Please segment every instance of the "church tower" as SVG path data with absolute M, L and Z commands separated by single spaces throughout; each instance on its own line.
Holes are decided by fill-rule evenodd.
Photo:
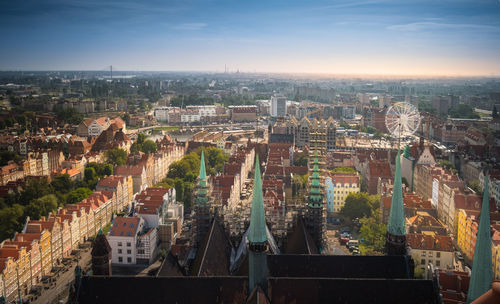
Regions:
M 407 248 L 405 226 L 404 206 L 403 201 L 401 172 L 400 155 L 399 149 L 396 158 L 396 167 L 393 188 L 393 194 L 391 203 L 389 219 L 387 227 L 386 242 L 386 251 L 388 255 L 407 255 Z
M 315 243 L 318 248 L 323 248 L 323 241 L 324 219 L 323 213 L 324 205 L 324 198 L 320 178 L 320 172 L 319 168 L 318 155 L 317 150 L 314 155 L 313 166 L 311 174 L 309 189 L 308 201 L 306 209 L 306 225 L 307 229 L 313 238 Z
M 100 229 L 92 245 L 91 256 L 92 267 L 92 271 L 93 275 L 111 276 L 112 272 L 111 267 L 111 248 L 108 242 L 106 237 L 103 233 L 101 229 Z
M 208 232 L 210 225 L 212 215 L 211 212 L 211 204 L 210 193 L 211 189 L 207 178 L 205 166 L 204 151 L 202 150 L 201 154 L 200 167 L 200 171 L 198 179 L 194 191 L 194 216 L 193 229 L 195 236 L 195 241 L 197 246 L 199 245 L 204 235 Z
M 263 200 L 261 174 L 258 155 L 256 155 L 254 186 L 252 202 L 251 208 L 250 225 L 248 233 L 249 251 L 249 294 L 257 287 L 260 287 L 267 294 L 267 236 L 265 214 Z
M 480 216 L 479 226 L 474 253 L 474 257 L 473 261 L 472 270 L 467 298 L 467 304 L 472 302 L 485 293 L 491 288 L 493 279 L 492 256 L 491 244 L 490 223 L 489 194 L 489 177 L 486 173 L 482 205 Z

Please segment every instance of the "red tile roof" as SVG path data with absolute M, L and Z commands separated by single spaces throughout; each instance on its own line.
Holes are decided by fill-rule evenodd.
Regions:
M 140 220 L 140 218 L 138 217 L 116 217 L 114 221 L 113 225 L 110 231 L 110 235 L 113 236 L 135 236 L 137 231 Z
M 407 237 L 408 246 L 414 249 L 427 250 L 446 251 L 450 252 L 454 251 L 453 243 L 450 236 L 441 235 L 421 234 L 408 234 Z

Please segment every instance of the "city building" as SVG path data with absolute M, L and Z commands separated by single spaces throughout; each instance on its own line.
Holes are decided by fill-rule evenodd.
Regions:
M 287 101 L 286 97 L 278 95 L 275 95 L 271 97 L 271 102 L 270 113 L 271 117 L 282 117 L 286 116 L 286 107 Z
M 357 173 L 332 173 L 330 175 L 333 186 L 333 212 L 339 212 L 345 204 L 345 200 L 348 195 L 352 193 L 360 193 L 360 179 Z
M 112 264 L 122 264 L 126 265 L 135 264 L 149 264 L 155 256 L 157 247 L 157 228 L 151 227 L 148 229 L 143 218 L 138 216 L 134 217 L 116 217 L 107 238 L 111 249 Z

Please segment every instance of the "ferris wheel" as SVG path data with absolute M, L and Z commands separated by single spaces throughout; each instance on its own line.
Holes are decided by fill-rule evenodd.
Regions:
M 393 138 L 399 138 L 409 136 L 413 134 L 418 128 L 420 123 L 421 118 L 417 108 L 411 104 L 403 102 L 399 102 L 392 105 L 387 111 L 385 118 L 385 123 L 388 130 Z

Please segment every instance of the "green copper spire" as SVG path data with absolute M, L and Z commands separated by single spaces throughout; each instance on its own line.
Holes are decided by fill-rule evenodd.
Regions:
M 205 165 L 204 155 L 204 151 L 202 150 L 201 154 L 200 165 L 200 172 L 197 185 L 196 184 L 195 193 L 195 200 L 196 204 L 201 205 L 202 205 L 206 204 L 209 200 L 208 191 L 209 191 L 208 182 L 206 174 Z
M 202 149 L 201 154 L 200 167 L 200 171 L 199 176 L 200 180 L 202 179 L 206 179 L 205 161 L 204 158 L 204 152 Z
M 492 263 L 491 238 L 490 231 L 490 221 L 489 198 L 489 187 L 488 183 L 490 175 L 486 174 L 485 179 L 485 183 L 482 206 L 480 216 L 480 221 L 474 253 L 473 264 L 469 287 L 467 299 L 467 304 L 475 300 L 490 289 L 493 280 Z
M 411 155 L 411 153 L 409 145 L 407 144 L 405 147 L 403 154 L 404 157 L 408 159 L 410 159 Z
M 390 210 L 389 220 L 387 228 L 388 233 L 395 235 L 401 236 L 405 235 L 405 221 L 403 200 L 402 187 L 401 169 L 400 158 L 400 153 L 398 149 L 398 153 L 396 159 L 396 165 L 395 176 L 393 186 L 393 193 Z
M 250 226 L 249 228 L 248 239 L 250 243 L 263 243 L 267 240 L 265 215 L 263 203 L 263 196 L 262 189 L 261 174 L 258 155 L 257 154 L 255 162 L 255 175 L 254 182 L 252 203 L 251 210 Z

